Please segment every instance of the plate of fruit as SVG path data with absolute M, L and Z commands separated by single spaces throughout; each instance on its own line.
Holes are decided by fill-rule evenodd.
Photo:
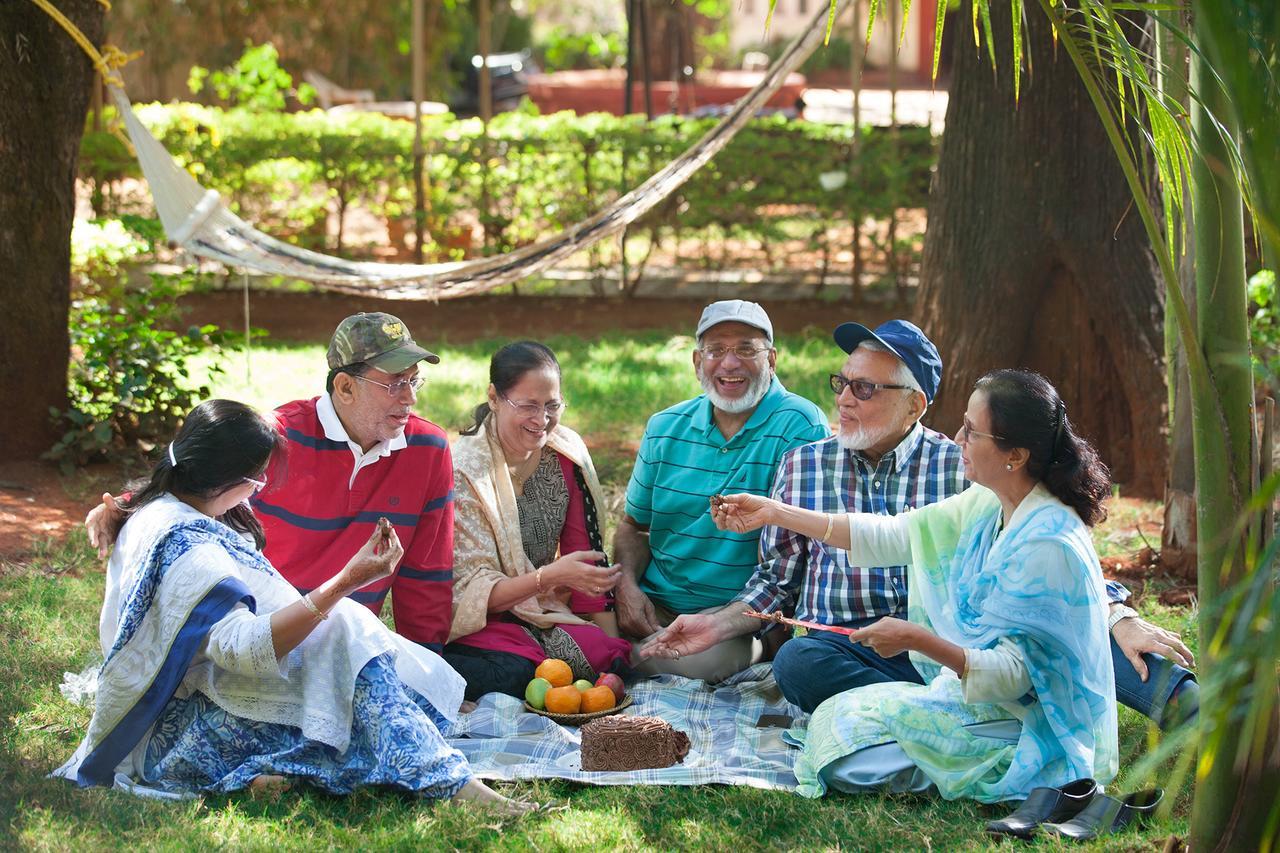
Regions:
M 535 669 L 535 676 L 526 687 L 524 707 L 527 711 L 545 716 L 563 724 L 578 725 L 592 719 L 616 713 L 632 704 L 632 699 L 626 692 L 621 678 L 614 673 L 602 673 L 594 683 L 584 679 L 574 680 L 571 667 L 562 659 L 546 659 Z

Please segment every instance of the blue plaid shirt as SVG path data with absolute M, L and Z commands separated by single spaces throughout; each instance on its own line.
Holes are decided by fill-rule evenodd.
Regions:
M 940 501 L 967 489 L 960 448 L 950 439 L 917 423 L 896 447 L 873 465 L 859 452 L 842 450 L 835 436 L 791 450 L 781 459 L 771 496 L 784 503 L 820 512 L 841 514 L 858 512 L 893 515 Z M 907 587 L 906 566 L 859 567 L 849 564 L 848 552 L 778 527 L 765 526 L 760 537 L 760 564 L 738 599 L 748 607 L 768 614 L 794 605 L 796 618 L 827 624 L 845 624 L 888 615 L 906 619 Z M 1129 594 L 1119 583 L 1107 581 L 1108 598 L 1113 601 L 1123 601 Z

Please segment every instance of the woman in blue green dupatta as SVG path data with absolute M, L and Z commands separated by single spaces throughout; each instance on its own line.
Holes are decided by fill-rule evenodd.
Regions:
M 1025 798 L 1034 787 L 1059 787 L 1085 777 L 1109 782 L 1117 771 L 1117 727 L 1104 583 L 1088 529 L 1106 516 L 1102 504 L 1109 491 L 1109 473 L 1091 446 L 1075 434 L 1058 393 L 1042 376 L 1002 369 L 978 381 L 957 436 L 971 488 L 947 500 L 895 517 L 858 513 L 839 518 L 749 495 L 730 495 L 712 512 L 719 527 L 740 532 L 771 523 L 849 550 L 855 565 L 909 564 L 908 621 L 885 617 L 849 637 L 888 658 L 907 650 L 925 684 L 890 683 L 865 686 L 831 697 L 812 714 L 796 769 L 800 794 L 819 797 L 830 783 L 843 790 L 936 786 L 943 797 L 994 802 Z

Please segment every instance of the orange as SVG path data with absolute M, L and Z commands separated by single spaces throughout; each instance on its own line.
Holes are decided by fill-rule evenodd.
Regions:
M 606 686 L 595 686 L 582 693 L 581 712 L 587 713 L 612 709 L 616 704 L 616 698 L 612 690 Z
M 558 659 L 546 659 L 535 669 L 535 677 L 544 678 L 551 683 L 553 687 L 561 687 L 571 685 L 574 680 L 572 669 L 565 661 Z
M 545 698 L 545 710 L 552 713 L 575 714 L 579 712 L 584 694 L 572 685 L 554 687 L 547 692 Z

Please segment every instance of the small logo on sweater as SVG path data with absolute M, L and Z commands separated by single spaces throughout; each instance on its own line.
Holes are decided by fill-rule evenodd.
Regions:
M 400 498 L 393 496 L 388 499 L 388 506 L 398 506 L 400 502 Z

